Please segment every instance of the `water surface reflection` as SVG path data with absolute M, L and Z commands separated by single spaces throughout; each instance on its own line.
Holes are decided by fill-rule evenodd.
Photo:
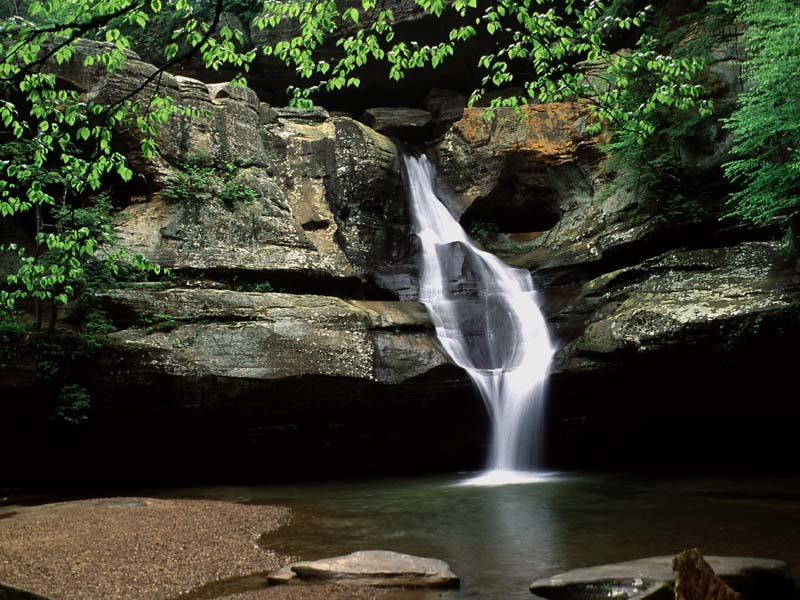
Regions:
M 578 567 L 676 552 L 698 546 L 708 554 L 764 556 L 788 561 L 797 576 L 800 572 L 800 550 L 795 537 L 800 528 L 800 477 L 647 478 L 615 475 L 564 475 L 529 484 L 488 487 L 458 486 L 466 477 L 241 488 L 206 488 L 171 491 L 171 495 L 211 498 L 288 505 L 297 512 L 293 524 L 263 539 L 264 544 L 289 555 L 310 559 L 368 549 L 384 549 L 445 559 L 462 579 L 462 590 L 450 597 L 500 599 L 532 598 L 526 588 L 533 579 Z

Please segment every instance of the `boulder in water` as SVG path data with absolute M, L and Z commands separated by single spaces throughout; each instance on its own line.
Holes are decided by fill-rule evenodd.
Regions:
M 672 585 L 673 579 L 673 558 L 669 556 L 657 556 L 631 561 L 571 570 L 551 577 L 537 580 L 531 584 L 530 590 L 534 595 L 553 600 L 598 600 L 612 597 L 618 600 L 628 600 L 660 584 Z M 789 600 L 796 597 L 796 591 L 790 570 L 787 564 L 781 561 L 761 558 L 708 556 L 706 560 L 712 569 L 724 582 L 749 600 Z
M 315 561 L 303 561 L 291 564 L 268 576 L 268 581 L 273 584 L 313 581 L 328 581 L 344 585 L 382 587 L 458 588 L 460 584 L 459 578 L 452 572 L 448 564 L 440 560 L 409 555 L 395 552 L 375 550 L 354 552 L 348 555 L 323 559 Z
M 705 560 L 698 549 L 693 549 L 681 553 L 673 558 L 673 567 L 675 582 L 675 600 L 743 600 L 742 595 L 731 588 L 719 577 Z

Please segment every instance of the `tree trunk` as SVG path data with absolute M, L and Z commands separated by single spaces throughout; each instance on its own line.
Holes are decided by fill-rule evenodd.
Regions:
M 791 235 L 796 262 L 795 265 L 795 270 L 800 274 L 800 213 L 793 216 L 790 220 Z
M 39 233 L 42 231 L 42 219 L 41 206 L 37 204 L 35 211 L 35 245 L 34 258 L 38 260 L 40 253 Z M 34 301 L 34 326 L 36 331 L 42 330 L 43 314 L 44 310 L 40 299 L 36 298 Z
M 38 298 L 34 300 L 34 329 L 38 331 L 42 329 L 43 314 L 41 302 Z
M 48 333 L 54 333 L 55 331 L 58 314 L 58 306 L 56 302 L 52 300 L 51 305 L 48 326 Z

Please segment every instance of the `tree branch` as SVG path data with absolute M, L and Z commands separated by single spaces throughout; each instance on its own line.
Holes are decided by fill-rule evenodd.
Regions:
M 70 35 L 36 60 L 20 68 L 17 73 L 0 79 L 0 81 L 11 81 L 33 70 L 38 70 L 60 50 L 73 43 L 84 34 L 119 17 L 136 8 L 140 8 L 145 4 L 138 0 L 106 15 L 101 15 L 80 24 L 75 23 L 58 24 L 47 27 L 32 29 L 23 40 L 19 41 L 13 51 L 4 57 L 4 62 L 10 62 L 20 50 L 38 36 L 44 34 L 54 34 L 67 30 L 73 30 Z M 3 33 L 13 34 L 22 32 L 25 28 L 21 27 L 14 30 L 9 30 Z

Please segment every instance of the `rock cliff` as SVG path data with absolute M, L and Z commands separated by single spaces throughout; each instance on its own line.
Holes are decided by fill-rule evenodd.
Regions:
M 501 110 L 493 121 L 484 120 L 481 109 L 469 109 L 432 150 L 439 163 L 451 208 L 485 245 L 514 265 L 532 270 L 559 346 L 550 385 L 551 457 L 558 464 L 641 465 L 641 461 L 671 465 L 682 461 L 758 463 L 757 455 L 786 453 L 790 430 L 770 415 L 797 415 L 780 390 L 791 370 L 792 339 L 800 329 L 800 277 L 793 266 L 791 245 L 776 228 L 751 226 L 720 219 L 725 192 L 718 170 L 731 143 L 722 129 L 707 130 L 690 151 L 696 159 L 695 170 L 683 175 L 705 193 L 682 201 L 696 208 L 681 214 L 670 211 L 671 198 L 636 193 L 603 164 L 598 140 L 586 136 L 586 110 L 580 103 L 525 106 L 521 118 L 513 110 Z M 726 51 L 708 76 L 718 78 L 719 106 L 729 107 L 738 90 L 731 69 L 737 52 Z M 727 439 L 732 435 L 752 436 L 753 443 L 732 446 Z
M 268 106 L 251 89 L 164 74 L 160 90 L 196 112 L 192 117 L 175 117 L 160 130 L 161 158 L 146 160 L 138 153 L 135 135 L 121 136 L 123 147 L 138 172 L 135 184 L 116 193 L 119 240 L 129 249 L 172 270 L 172 280 L 154 284 L 134 284 L 101 294 L 94 301 L 114 323 L 101 356 L 83 365 L 93 400 L 91 422 L 73 448 L 99 469 L 141 469 L 140 475 L 215 474 L 259 478 L 269 471 L 285 476 L 362 469 L 420 470 L 480 466 L 488 418 L 465 376 L 448 362 L 435 343 L 426 309 L 415 302 L 414 243 L 410 236 L 397 146 L 391 139 L 348 117 Z M 655 204 L 627 189 L 611 188 L 596 141 L 586 134 L 586 109 L 580 102 L 527 106 L 520 115 L 502 110 L 488 123 L 481 109 L 469 109 L 427 150 L 439 165 L 447 204 L 477 233 L 488 248 L 534 273 L 559 345 L 551 393 L 552 449 L 562 464 L 586 464 L 594 444 L 614 439 L 606 458 L 626 460 L 625 444 L 667 439 L 684 420 L 673 418 L 701 402 L 703 415 L 744 414 L 744 393 L 760 389 L 766 396 L 762 409 L 793 412 L 772 397 L 787 366 L 789 340 L 800 331 L 800 282 L 773 230 L 720 224 L 714 204 L 688 220 L 668 220 Z M 56 71 L 59 79 L 88 97 L 113 101 L 155 69 L 132 54 L 124 69 L 111 75 L 86 67 L 80 54 Z M 9 401 L 8 415 L 22 424 L 9 438 L 11 445 L 48 437 L 47 427 L 35 424 L 47 408 L 44 399 L 21 406 Z M 4 365 L 3 396 L 19 400 L 42 389 L 36 366 L 20 360 Z M 47 456 L 33 464 L 62 468 L 71 458 Z M 724 152 L 725 144 L 713 141 L 705 154 Z

